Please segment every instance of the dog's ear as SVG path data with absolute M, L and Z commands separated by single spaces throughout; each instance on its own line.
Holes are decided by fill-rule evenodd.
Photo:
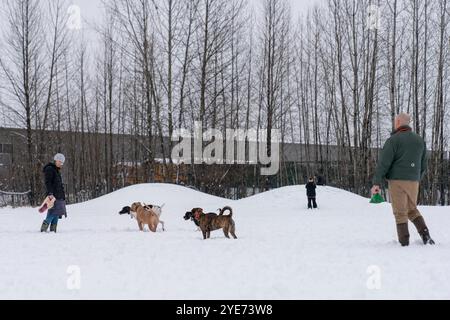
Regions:
M 131 211 L 136 211 L 138 207 L 142 206 L 140 202 L 134 202 L 131 206 Z
M 196 208 L 192 209 L 192 214 L 194 214 L 194 216 L 197 212 L 201 214 L 203 213 L 203 209 L 201 208 Z

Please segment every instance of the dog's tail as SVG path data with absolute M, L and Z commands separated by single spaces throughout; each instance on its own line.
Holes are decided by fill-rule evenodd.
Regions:
M 227 210 L 229 211 L 229 215 L 228 216 L 232 217 L 233 212 L 231 207 L 230 206 L 227 206 L 223 207 L 220 211 L 219 215 L 223 215 L 223 213 Z

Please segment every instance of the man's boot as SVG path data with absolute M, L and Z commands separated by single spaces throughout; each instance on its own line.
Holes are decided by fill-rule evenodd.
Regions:
M 47 230 L 49 226 L 49 224 L 44 220 L 41 227 L 41 232 L 47 232 Z
M 50 227 L 50 232 L 55 232 L 56 233 L 57 228 L 57 224 L 51 224 Z
M 410 237 L 408 229 L 408 225 L 407 223 L 403 223 L 401 224 L 397 224 L 397 229 L 398 237 L 399 241 L 402 246 L 408 246 L 409 244 L 409 237 Z
M 428 244 L 433 245 L 436 243 L 432 240 L 434 239 L 431 239 L 429 231 L 422 216 L 420 216 L 415 219 L 415 220 L 412 221 L 415 226 L 425 245 Z

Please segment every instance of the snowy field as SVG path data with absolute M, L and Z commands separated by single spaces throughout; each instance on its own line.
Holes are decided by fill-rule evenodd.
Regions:
M 450 299 L 450 208 L 421 207 L 436 246 L 424 246 L 411 223 L 411 246 L 402 249 L 397 242 L 394 220 L 389 204 L 373 205 L 366 199 L 344 191 L 328 187 L 317 187 L 319 211 L 307 211 L 304 186 L 285 187 L 238 201 L 223 199 L 178 186 L 162 184 L 148 184 L 129 187 L 85 203 L 68 206 L 68 218 L 60 220 L 57 234 L 41 234 L 39 229 L 44 216 L 34 208 L 0 209 L 0 299 L 347 299 Z M 211 232 L 211 240 L 204 240 L 192 221 L 183 220 L 184 213 L 194 207 L 202 207 L 207 211 L 213 211 L 225 205 L 233 206 L 238 240 L 226 239 L 221 230 Z M 118 214 L 119 209 L 136 201 L 165 205 L 162 217 L 166 224 L 165 233 L 159 228 L 157 233 L 139 232 L 136 221 Z M 73 288 L 74 270 L 80 270 L 79 288 Z

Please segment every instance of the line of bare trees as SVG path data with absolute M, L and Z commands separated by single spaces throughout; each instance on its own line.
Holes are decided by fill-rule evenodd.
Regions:
M 26 128 L 27 163 L 21 175 L 23 183 L 15 188 L 30 189 L 36 196 L 41 192 L 40 171 L 50 154 L 59 150 L 67 154 L 69 171 L 66 179 L 75 194 L 88 190 L 94 196 L 125 186 L 117 177 L 126 175 L 126 161 L 131 168 L 144 167 L 140 182 L 154 181 L 156 166 L 162 167 L 168 182 L 172 182 L 177 170 L 171 159 L 172 137 L 177 128 L 193 129 L 194 121 L 201 121 L 204 129 L 254 128 L 271 138 L 271 129 L 280 129 L 283 143 L 293 142 L 305 144 L 305 148 L 299 149 L 297 162 L 282 161 L 278 175 L 268 179 L 259 176 L 259 170 L 223 165 L 213 172 L 201 166 L 191 166 L 192 184 L 199 186 L 207 181 L 212 189 L 219 186 L 222 193 L 225 181 L 235 188 L 259 187 L 269 183 L 272 187 L 303 182 L 308 175 L 319 174 L 335 185 L 367 196 L 378 152 L 391 130 L 395 114 L 402 111 L 412 113 L 414 130 L 424 137 L 431 152 L 428 174 L 423 182 L 421 202 L 431 204 L 449 204 L 449 163 L 448 158 L 450 83 L 450 0 L 326 0 L 302 14 L 293 14 L 288 0 L 259 0 L 256 4 L 241 0 L 104 0 L 102 15 L 95 21 L 82 21 L 83 29 L 70 28 L 75 10 L 64 0 L 6 0 L 1 12 L 0 97 L 0 125 Z M 50 138 L 48 130 L 77 132 L 68 143 L 59 138 Z M 116 141 L 116 135 L 135 136 L 131 146 L 126 139 Z

